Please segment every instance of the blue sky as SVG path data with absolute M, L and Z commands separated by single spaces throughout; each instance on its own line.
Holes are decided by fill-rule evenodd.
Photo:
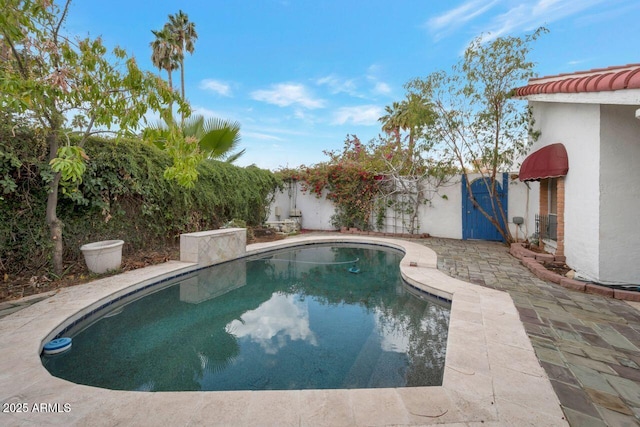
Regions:
M 480 34 L 521 36 L 544 24 L 551 31 L 536 42 L 531 58 L 537 63 L 536 73 L 541 76 L 640 62 L 640 0 L 479 0 L 459 1 L 419 0 L 220 0 L 171 2 L 162 0 L 75 0 L 66 26 L 69 32 L 81 35 L 101 36 L 108 47 L 119 45 L 135 57 L 142 68 L 152 71 L 150 43 L 154 38 L 150 31 L 162 28 L 168 16 L 182 9 L 196 25 L 198 36 L 194 54 L 185 59 L 186 95 L 196 113 L 240 121 L 243 147 L 247 153 L 236 163 L 241 166 L 252 164 L 274 170 L 282 166 L 294 167 L 328 160 L 322 151 L 340 149 L 347 134 L 355 134 L 365 142 L 380 134 L 379 117 L 384 114 L 384 107 L 404 98 L 403 85 L 412 78 L 426 76 L 434 71 L 447 70 L 457 62 L 469 41 Z M 174 82 L 179 82 L 179 75 L 174 73 Z

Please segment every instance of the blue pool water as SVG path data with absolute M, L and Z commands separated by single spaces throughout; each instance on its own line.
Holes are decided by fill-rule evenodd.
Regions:
M 54 375 L 77 383 L 112 389 L 156 391 L 203 390 L 268 390 L 368 388 L 442 385 L 450 308 L 446 304 L 415 295 L 402 280 L 399 271 L 400 252 L 374 246 L 322 246 L 316 245 L 233 261 L 181 277 L 174 283 L 135 300 L 114 307 L 101 318 L 70 331 L 73 341 L 72 349 L 62 355 L 42 357 L 43 365 Z

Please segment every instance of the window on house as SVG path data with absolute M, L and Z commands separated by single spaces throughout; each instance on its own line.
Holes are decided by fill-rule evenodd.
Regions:
M 546 192 L 546 198 L 542 198 L 542 200 L 546 200 L 546 209 L 542 209 L 543 213 L 546 210 L 546 214 L 542 214 L 536 215 L 536 235 L 542 240 L 546 240 L 557 241 L 557 235 L 557 178 L 548 178 L 543 187 Z
M 557 178 L 550 178 L 548 185 L 548 193 L 549 207 L 548 212 L 551 214 L 557 215 Z
M 549 215 L 547 229 L 547 237 L 552 240 L 557 240 L 557 178 L 550 178 L 548 185 Z

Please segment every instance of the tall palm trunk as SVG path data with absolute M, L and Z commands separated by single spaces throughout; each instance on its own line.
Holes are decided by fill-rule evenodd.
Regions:
M 184 73 L 184 56 L 183 54 L 180 58 L 180 65 L 181 85 L 181 95 L 184 101 L 185 99 L 185 92 Z

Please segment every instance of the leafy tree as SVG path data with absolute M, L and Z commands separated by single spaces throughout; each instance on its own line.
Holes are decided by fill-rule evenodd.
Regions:
M 171 41 L 174 47 L 177 58 L 180 66 L 181 80 L 181 90 L 182 98 L 185 99 L 184 72 L 184 62 L 185 52 L 192 54 L 194 50 L 194 44 L 198 37 L 198 35 L 195 29 L 195 24 L 189 21 L 188 16 L 181 9 L 176 15 L 169 15 L 169 23 L 166 24 L 166 29 L 172 34 Z
M 426 127 L 426 137 L 432 145 L 443 144 L 445 156 L 450 156 L 459 166 L 466 178 L 466 184 L 472 203 L 496 228 L 507 243 L 513 242 L 505 212 L 499 198 L 496 177 L 499 170 L 509 168 L 518 154 L 524 153 L 528 144 L 527 133 L 531 131 L 528 111 L 512 98 L 513 88 L 523 84 L 533 75 L 534 63 L 526 58 L 531 50 L 531 44 L 547 30 L 540 28 L 525 37 L 500 37 L 484 43 L 482 37 L 478 37 L 466 48 L 463 59 L 448 73 L 442 71 L 433 73 L 424 79 L 414 79 L 405 86 L 409 92 L 429 100 L 436 114 L 435 120 Z M 469 173 L 480 173 L 490 195 L 491 207 L 487 211 L 474 199 Z
M 57 215 L 59 191 L 73 198 L 85 170 L 88 158 L 83 149 L 84 142 L 95 133 L 109 131 L 119 135 L 129 134 L 138 127 L 140 121 L 149 109 L 163 111 L 173 101 L 179 102 L 181 112 L 189 109 L 158 77 L 139 69 L 134 58 L 130 58 L 122 48 L 115 48 L 110 55 L 100 39 L 70 39 L 63 32 L 63 25 L 69 11 L 70 0 L 63 2 L 61 8 L 49 0 L 5 0 L 0 27 L 0 51 L 4 57 L 0 67 L 0 109 L 13 112 L 29 121 L 44 137 L 49 165 L 40 171 L 41 177 L 49 185 L 45 215 L 53 247 L 52 258 L 54 272 L 59 276 L 63 271 L 63 223 Z

